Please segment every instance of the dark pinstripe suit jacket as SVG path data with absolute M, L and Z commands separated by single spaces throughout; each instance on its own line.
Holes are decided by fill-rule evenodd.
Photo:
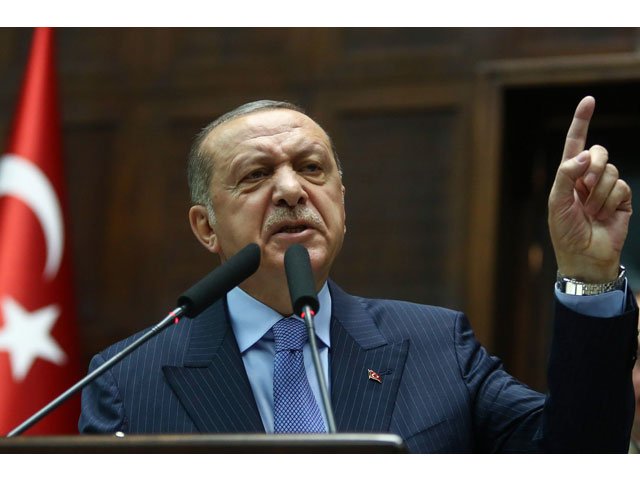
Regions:
M 631 297 L 628 303 L 634 308 L 620 317 L 605 319 L 579 316 L 558 304 L 550 364 L 549 384 L 551 393 L 547 397 L 524 386 L 502 370 L 500 362 L 477 343 L 464 314 L 440 308 L 388 300 L 375 300 L 350 296 L 330 282 L 332 301 L 330 368 L 332 397 L 338 432 L 393 432 L 402 436 L 411 452 L 627 451 L 633 412 L 633 393 L 630 374 L 635 354 L 637 306 Z M 113 432 L 119 430 L 132 433 L 191 432 L 265 432 L 257 408 L 223 301 L 216 302 L 195 319 L 186 319 L 157 336 L 83 390 L 80 432 Z M 89 369 L 94 369 L 134 340 L 139 334 L 110 347 L 93 358 Z M 368 379 L 367 370 L 372 368 L 383 377 L 382 384 Z

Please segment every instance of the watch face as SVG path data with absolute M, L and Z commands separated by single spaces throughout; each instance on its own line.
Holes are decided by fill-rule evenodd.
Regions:
M 565 293 L 572 295 L 582 295 L 584 294 L 583 289 L 584 285 L 579 283 L 569 281 L 565 281 Z

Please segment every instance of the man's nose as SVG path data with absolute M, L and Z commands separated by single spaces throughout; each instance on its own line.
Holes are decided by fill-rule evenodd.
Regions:
M 274 178 L 275 182 L 273 196 L 273 201 L 275 205 L 294 207 L 299 204 L 304 204 L 308 198 L 308 194 L 303 187 L 300 176 L 292 168 L 282 168 L 275 173 Z

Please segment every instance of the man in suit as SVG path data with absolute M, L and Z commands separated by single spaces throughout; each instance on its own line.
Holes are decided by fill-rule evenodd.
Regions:
M 631 191 L 608 160 L 605 148 L 596 145 L 585 151 L 586 134 L 595 103 L 589 96 L 578 105 L 549 201 L 549 225 L 559 270 L 554 334 L 549 367 L 549 395 L 543 396 L 515 380 L 477 343 L 465 315 L 441 308 L 389 300 L 374 300 L 350 296 L 328 278 L 346 232 L 343 183 L 340 164 L 331 140 L 322 128 L 293 104 L 269 101 L 251 102 L 219 118 L 202 131 L 193 144 L 189 164 L 189 181 L 193 203 L 188 215 L 192 230 L 204 247 L 225 261 L 249 243 L 257 243 L 263 256 L 257 273 L 201 314 L 161 333 L 84 390 L 79 428 L 83 432 L 258 432 L 319 431 L 327 428 L 307 344 L 303 346 L 306 391 L 311 391 L 311 405 L 299 421 L 315 416 L 314 427 L 283 430 L 275 377 L 279 324 L 293 314 L 283 264 L 284 252 L 296 242 L 308 249 L 321 307 L 316 318 L 317 338 L 339 432 L 394 432 L 403 438 L 411 452 L 627 451 L 633 411 L 631 373 L 635 352 L 637 308 L 619 261 L 631 213 Z M 139 334 L 110 347 L 92 359 L 92 370 L 133 341 Z

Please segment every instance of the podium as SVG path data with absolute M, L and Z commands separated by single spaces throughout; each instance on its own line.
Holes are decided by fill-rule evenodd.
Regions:
M 304 454 L 315 453 L 327 454 L 332 453 L 358 454 L 367 453 L 407 453 L 406 447 L 400 437 L 394 434 L 366 434 L 358 433 L 316 434 L 196 434 L 127 435 L 119 433 L 114 435 L 37 436 L 26 436 L 7 438 L 0 438 L 0 454 L 23 453 L 61 453 L 179 453 L 183 454 L 194 453 L 224 454 L 237 453 L 300 453 Z

